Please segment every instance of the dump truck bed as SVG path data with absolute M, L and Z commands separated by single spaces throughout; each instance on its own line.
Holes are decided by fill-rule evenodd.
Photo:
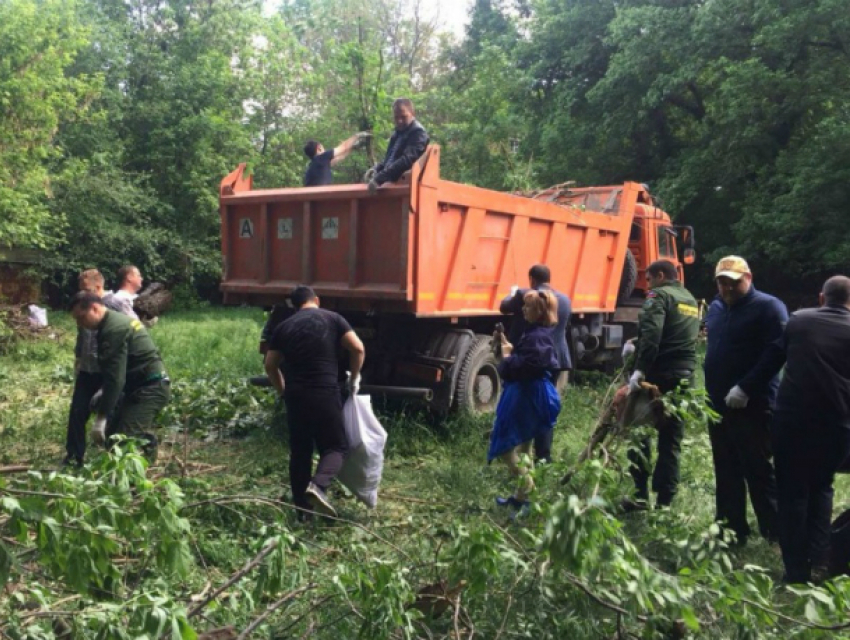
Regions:
M 340 309 L 410 313 L 420 317 L 455 317 L 496 314 L 501 300 L 513 285 L 526 286 L 528 268 L 535 263 L 547 263 L 553 275 L 552 285 L 572 298 L 575 312 L 614 312 L 639 184 L 624 183 L 616 211 L 602 213 L 445 181 L 439 175 L 440 147 L 431 146 L 411 171 L 406 182 L 383 186 L 375 196 L 369 194 L 365 185 L 342 185 L 308 188 L 253 190 L 243 164 L 222 181 L 220 194 L 224 272 L 221 288 L 228 303 L 270 304 L 278 302 L 298 284 L 310 284 L 327 305 Z

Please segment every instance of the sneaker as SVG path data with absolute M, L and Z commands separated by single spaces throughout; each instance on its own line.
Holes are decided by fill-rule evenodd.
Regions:
M 506 498 L 502 497 L 496 497 L 495 500 L 497 505 L 501 507 L 507 507 L 509 506 L 520 510 L 523 506 L 528 504 L 528 502 L 519 500 L 519 499 L 512 495 Z
M 305 492 L 307 500 L 309 501 L 314 511 L 320 514 L 335 517 L 337 516 L 337 512 L 328 499 L 324 491 L 311 481 Z
M 637 499 L 625 498 L 621 501 L 620 506 L 621 510 L 626 513 L 631 513 L 641 511 L 647 511 L 649 508 L 647 500 L 643 499 Z

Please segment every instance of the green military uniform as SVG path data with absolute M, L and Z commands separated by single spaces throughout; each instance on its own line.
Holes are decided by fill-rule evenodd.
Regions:
M 97 330 L 98 359 L 103 379 L 103 394 L 99 408 L 99 414 L 109 415 L 118 404 L 122 391 L 124 396 L 114 421 L 110 423 L 107 437 L 117 433 L 139 437 L 148 441 L 145 453 L 155 458 L 157 439 L 151 432 L 157 414 L 170 401 L 170 384 L 158 352 L 149 334 L 140 321 L 108 309 Z
M 693 383 L 693 373 L 696 367 L 696 344 L 699 331 L 699 308 L 695 299 L 679 281 L 665 281 L 649 291 L 639 317 L 634 369 L 644 372 L 647 382 L 657 385 L 663 394 L 675 389 L 683 378 Z M 658 456 L 652 476 L 652 489 L 658 494 L 657 504 L 664 506 L 669 505 L 676 493 L 679 480 L 679 459 L 684 431 L 682 420 L 666 416 L 658 426 Z M 647 501 L 651 453 L 651 441 L 647 438 L 639 443 L 640 452 L 630 452 L 631 473 L 636 485 L 636 498 Z

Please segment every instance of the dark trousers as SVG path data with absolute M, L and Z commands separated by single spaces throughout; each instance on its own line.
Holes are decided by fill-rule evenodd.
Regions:
M 833 483 L 835 472 L 850 453 L 850 430 L 837 424 L 817 422 L 817 416 L 777 415 L 772 424 L 772 436 L 779 500 L 779 537 L 785 569 L 785 580 L 792 582 L 805 582 L 811 579 L 811 567 L 826 567 L 828 562 L 833 496 Z
M 676 417 L 665 416 L 657 423 L 657 458 L 653 469 L 651 464 L 652 454 L 651 437 L 642 438 L 638 443 L 637 450 L 629 451 L 630 473 L 636 486 L 635 495 L 638 500 L 647 500 L 649 496 L 649 480 L 651 471 L 653 493 L 657 493 L 657 504 L 661 506 L 669 506 L 676 495 L 680 477 L 679 462 L 682 441 L 684 436 L 684 423 Z M 687 378 L 691 375 L 685 372 L 682 376 L 648 379 L 647 381 L 657 386 L 662 393 L 666 393 L 676 388 L 682 378 Z
M 343 423 L 342 398 L 339 389 L 287 389 L 285 395 L 289 430 L 290 456 L 289 471 L 294 503 L 301 508 L 311 508 L 305 497 L 305 491 L 311 481 L 323 490 L 327 489 L 342 467 L 348 446 Z M 315 447 L 320 457 L 316 472 L 312 476 L 312 456 Z
M 548 429 L 534 437 L 534 447 L 535 457 L 537 461 L 551 461 L 551 452 L 554 434 L 554 429 Z
M 116 411 L 114 420 L 110 417 L 107 426 L 107 439 L 118 433 L 143 440 L 143 453 L 154 463 L 157 455 L 158 439 L 153 432 L 156 418 L 160 411 L 167 405 L 171 398 L 170 381 L 166 380 L 158 380 L 124 395 Z
M 772 456 L 770 428 L 771 412 L 765 407 L 750 407 L 740 410 L 727 410 L 720 423 L 710 426 L 709 430 L 716 481 L 716 519 L 735 532 L 739 542 L 744 542 L 750 533 L 747 517 L 747 489 L 763 538 L 774 539 L 778 534 L 778 511 L 776 478 L 771 460 Z
M 551 461 L 551 452 L 554 434 L 554 429 L 549 429 L 544 432 L 536 436 L 534 440 L 534 447 L 535 459 L 538 461 Z M 565 388 L 567 381 L 568 371 L 558 371 L 550 372 L 550 377 L 553 383 L 560 394 L 559 383 L 561 376 L 564 376 L 563 384 L 560 389 Z
M 91 413 L 90 405 L 92 398 L 101 387 L 103 379 L 101 374 L 81 371 L 76 376 L 69 416 L 66 443 L 67 460 L 75 461 L 79 464 L 83 464 L 86 448 L 86 425 Z

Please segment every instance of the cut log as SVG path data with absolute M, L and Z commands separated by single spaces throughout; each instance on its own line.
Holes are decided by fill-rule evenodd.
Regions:
M 167 311 L 172 302 L 173 296 L 171 292 L 167 290 L 162 283 L 153 283 L 137 297 L 134 303 L 134 309 L 141 319 L 145 320 L 160 316 Z

